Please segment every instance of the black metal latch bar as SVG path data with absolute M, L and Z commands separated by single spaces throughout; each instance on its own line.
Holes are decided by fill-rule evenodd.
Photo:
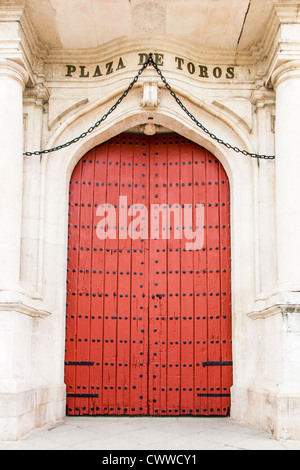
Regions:
M 198 397 L 213 398 L 229 398 L 232 396 L 229 394 L 202 394 L 201 393 L 197 394 Z
M 85 393 L 87 394 L 77 393 L 67 393 L 67 398 L 97 398 L 100 396 L 97 394 L 93 394 Z
M 82 361 L 69 361 L 65 362 L 65 365 L 72 366 L 93 366 L 94 364 L 94 362 Z
M 233 364 L 233 362 L 229 361 L 205 361 L 207 362 L 203 362 L 203 367 L 212 366 L 232 366 Z

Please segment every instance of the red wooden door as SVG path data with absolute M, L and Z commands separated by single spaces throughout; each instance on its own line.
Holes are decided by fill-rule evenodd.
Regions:
M 76 166 L 70 182 L 66 337 L 65 379 L 67 388 L 67 414 L 72 415 L 227 415 L 230 407 L 230 388 L 232 384 L 230 231 L 230 199 L 228 178 L 222 166 L 211 153 L 186 139 L 173 133 L 151 137 L 123 134 L 90 151 Z

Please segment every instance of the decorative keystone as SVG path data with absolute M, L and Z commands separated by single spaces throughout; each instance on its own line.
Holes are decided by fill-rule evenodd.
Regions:
M 144 107 L 149 108 L 156 108 L 159 106 L 160 102 L 158 94 L 158 85 L 156 81 L 153 81 L 149 82 L 145 82 L 143 86 L 143 96 L 141 101 L 141 105 Z

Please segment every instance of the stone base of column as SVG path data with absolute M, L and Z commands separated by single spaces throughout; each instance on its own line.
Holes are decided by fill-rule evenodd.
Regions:
M 232 398 L 231 419 L 236 422 L 246 424 L 254 428 L 256 428 L 268 433 L 278 440 L 300 440 L 300 395 L 278 394 L 262 390 L 255 390 L 251 388 L 246 388 L 232 387 Z
M 0 441 L 12 441 L 19 440 L 34 429 L 50 423 L 60 421 L 65 417 L 66 403 L 66 394 L 65 385 L 51 385 L 40 387 L 35 386 L 30 387 L 14 382 L 15 383 L 6 384 L 2 387 L 0 382 Z M 10 391 L 6 391 L 9 387 Z

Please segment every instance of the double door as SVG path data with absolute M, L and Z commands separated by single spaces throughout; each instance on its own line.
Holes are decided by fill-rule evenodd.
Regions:
M 211 153 L 186 139 L 174 134 L 147 136 L 123 134 L 90 151 L 76 166 L 70 182 L 65 376 L 67 391 L 67 414 L 72 415 L 148 415 L 159 416 L 182 415 L 227 415 L 230 407 L 230 389 L 232 382 L 230 232 L 230 199 L 228 178 L 221 164 Z

